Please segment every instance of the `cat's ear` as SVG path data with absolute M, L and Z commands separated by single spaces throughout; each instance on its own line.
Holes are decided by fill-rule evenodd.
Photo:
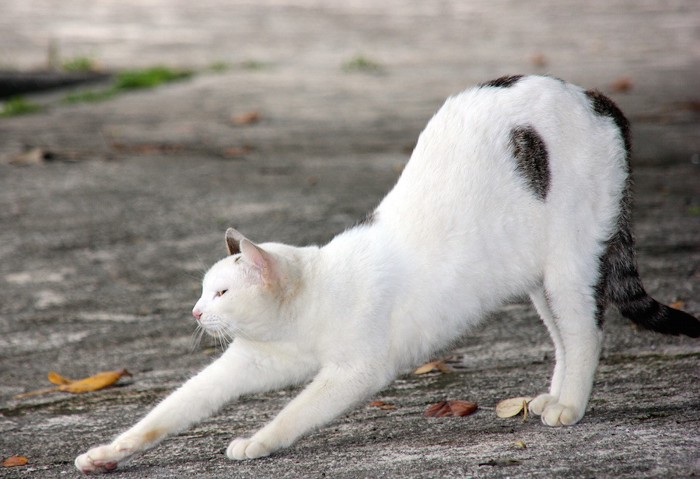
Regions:
M 233 228 L 227 228 L 225 235 L 225 240 L 229 256 L 237 254 L 241 252 L 240 245 L 241 241 L 246 238 L 239 232 Z
M 259 271 L 266 286 L 271 286 L 277 283 L 277 267 L 275 259 L 272 255 L 246 238 L 243 238 L 239 243 L 241 252 L 246 260 L 252 264 Z

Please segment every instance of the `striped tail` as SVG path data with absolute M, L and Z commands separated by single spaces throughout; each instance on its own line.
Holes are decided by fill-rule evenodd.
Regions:
M 644 328 L 665 334 L 700 337 L 700 321 L 691 315 L 660 303 L 647 294 L 643 286 L 637 269 L 634 248 L 634 239 L 630 226 L 630 215 L 631 211 L 630 198 L 631 183 L 629 179 L 623 195 L 621 216 L 618 220 L 618 231 L 611 239 L 608 244 L 608 248 L 602 260 L 602 292 L 606 303 L 612 303 L 618 308 L 622 315 Z
M 591 102 L 591 106 L 596 114 L 609 117 L 617 125 L 626 153 L 628 175 L 621 200 L 617 231 L 609 241 L 607 249 L 601 260 L 601 276 L 597 287 L 598 307 L 598 322 L 602 324 L 602 316 L 606 305 L 611 303 L 617 306 L 621 314 L 640 326 L 660 333 L 677 335 L 681 334 L 693 337 L 700 337 L 700 321 L 691 315 L 662 304 L 650 297 L 644 289 L 637 269 L 634 248 L 634 239 L 631 229 L 631 179 L 629 175 L 631 142 L 629 122 L 613 101 L 597 91 L 591 90 L 585 92 Z

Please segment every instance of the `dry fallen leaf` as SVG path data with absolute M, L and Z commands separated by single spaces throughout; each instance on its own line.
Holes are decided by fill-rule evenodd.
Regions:
M 548 61 L 547 57 L 542 53 L 536 53 L 530 57 L 530 61 L 532 65 L 539 68 L 543 68 L 547 66 L 549 62 Z
M 517 441 L 515 444 L 516 447 L 522 449 L 526 449 L 527 447 L 527 445 L 522 441 Z
M 431 406 L 424 412 L 424 416 L 429 417 L 460 417 L 472 414 L 478 409 L 478 405 L 476 403 L 472 402 L 457 400 L 452 401 L 442 401 Z
M 48 160 L 52 159 L 54 155 L 51 152 L 39 147 L 36 147 L 10 157 L 8 162 L 13 165 L 18 166 L 28 166 L 41 164 Z
M 29 463 L 28 458 L 21 456 L 13 456 L 8 458 L 3 461 L 2 466 L 7 468 L 12 467 L 23 466 Z
M 502 401 L 497 404 L 496 411 L 497 416 L 501 418 L 509 418 L 517 415 L 524 410 L 527 415 L 527 405 L 533 399 L 530 397 L 517 397 L 515 398 L 507 399 Z
M 670 304 L 669 306 L 674 309 L 681 310 L 684 308 L 685 304 L 685 302 L 681 300 L 679 300 L 675 302 Z
M 256 123 L 260 121 L 262 117 L 260 113 L 256 111 L 252 111 L 240 115 L 234 116 L 232 120 L 235 125 L 247 125 Z
M 73 393 L 81 393 L 95 391 L 108 387 L 114 384 L 123 376 L 131 376 L 131 374 L 125 369 L 117 371 L 102 372 L 90 377 L 78 381 L 74 381 L 68 384 L 59 385 L 59 390 L 61 391 Z
M 240 158 L 245 156 L 251 153 L 252 148 L 248 146 L 244 146 L 240 147 L 229 147 L 224 150 L 223 155 L 226 158 Z
M 72 381 L 52 371 L 49 375 L 49 380 L 53 383 L 58 385 L 54 388 L 44 389 L 22 394 L 16 396 L 18 399 L 57 392 L 66 392 L 76 394 L 101 390 L 114 384 L 123 376 L 132 376 L 126 369 L 117 371 L 112 371 L 102 372 L 90 377 L 76 381 Z
M 380 409 L 381 410 L 395 410 L 396 406 L 395 405 L 391 403 L 387 403 L 383 401 L 374 401 L 370 403 L 370 407 L 375 407 Z
M 424 364 L 414 371 L 414 374 L 419 375 L 425 374 L 431 372 L 436 369 L 443 373 L 450 373 L 454 371 L 448 366 L 447 366 L 443 360 L 437 360 Z
M 58 385 L 71 384 L 69 383 L 75 382 L 62 376 L 54 371 L 50 371 L 48 374 L 48 380 L 52 383 Z
M 631 78 L 623 77 L 618 79 L 611 84 L 611 88 L 612 92 L 617 93 L 624 93 L 628 92 L 633 89 L 634 84 Z

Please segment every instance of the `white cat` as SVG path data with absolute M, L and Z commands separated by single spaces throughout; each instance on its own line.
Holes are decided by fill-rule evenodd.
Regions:
M 272 421 L 250 437 L 234 439 L 226 449 L 229 459 L 260 458 L 289 445 L 306 433 L 325 424 L 389 384 L 397 375 L 429 358 L 437 350 L 446 347 L 493 309 L 520 295 L 529 294 L 555 342 L 556 361 L 550 389 L 530 402 L 530 410 L 550 426 L 573 425 L 584 416 L 601 347 L 603 313 L 608 304 L 616 305 L 625 316 L 647 328 L 670 334 L 700 335 L 700 322 L 691 316 L 658 303 L 644 292 L 636 269 L 630 225 L 629 131 L 627 121 L 610 99 L 551 77 L 503 77 L 450 98 L 426 126 L 398 183 L 369 217 L 322 247 L 296 247 L 273 243 L 256 245 L 232 228 L 225 233 L 229 256 L 216 263 L 205 275 L 202 295 L 192 312 L 206 332 L 234 339 L 222 356 L 159 404 L 147 416 L 108 445 L 99 446 L 76 458 L 75 465 L 84 473 L 108 471 L 167 437 L 214 413 L 221 405 L 242 395 L 309 383 Z

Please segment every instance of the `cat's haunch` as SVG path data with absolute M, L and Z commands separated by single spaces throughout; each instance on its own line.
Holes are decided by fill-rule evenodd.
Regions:
M 528 294 L 551 335 L 557 353 L 550 389 L 532 400 L 528 408 L 550 427 L 577 424 L 586 411 L 601 348 L 604 313 L 608 305 L 617 306 L 622 314 L 646 328 L 669 334 L 700 335 L 698 319 L 654 301 L 644 290 L 636 266 L 631 221 L 630 139 L 628 122 L 612 101 L 605 96 L 547 76 L 508 76 L 489 82 L 448 99 L 426 126 L 397 184 L 367 218 L 321 247 L 298 247 L 275 243 L 256 244 L 232 228 L 225 233 L 227 256 L 212 266 L 203 279 L 202 294 L 192 312 L 200 327 L 230 344 L 223 355 L 156 406 L 148 415 L 109 444 L 93 448 L 76 458 L 76 467 L 85 473 L 109 471 L 165 438 L 211 415 L 223 405 L 244 395 L 306 383 L 306 387 L 271 421 L 250 437 L 233 439 L 226 456 L 238 460 L 265 456 L 289 445 L 308 432 L 327 423 L 389 384 L 398 374 L 428 359 L 433 352 L 449 345 L 496 308 L 516 296 Z

